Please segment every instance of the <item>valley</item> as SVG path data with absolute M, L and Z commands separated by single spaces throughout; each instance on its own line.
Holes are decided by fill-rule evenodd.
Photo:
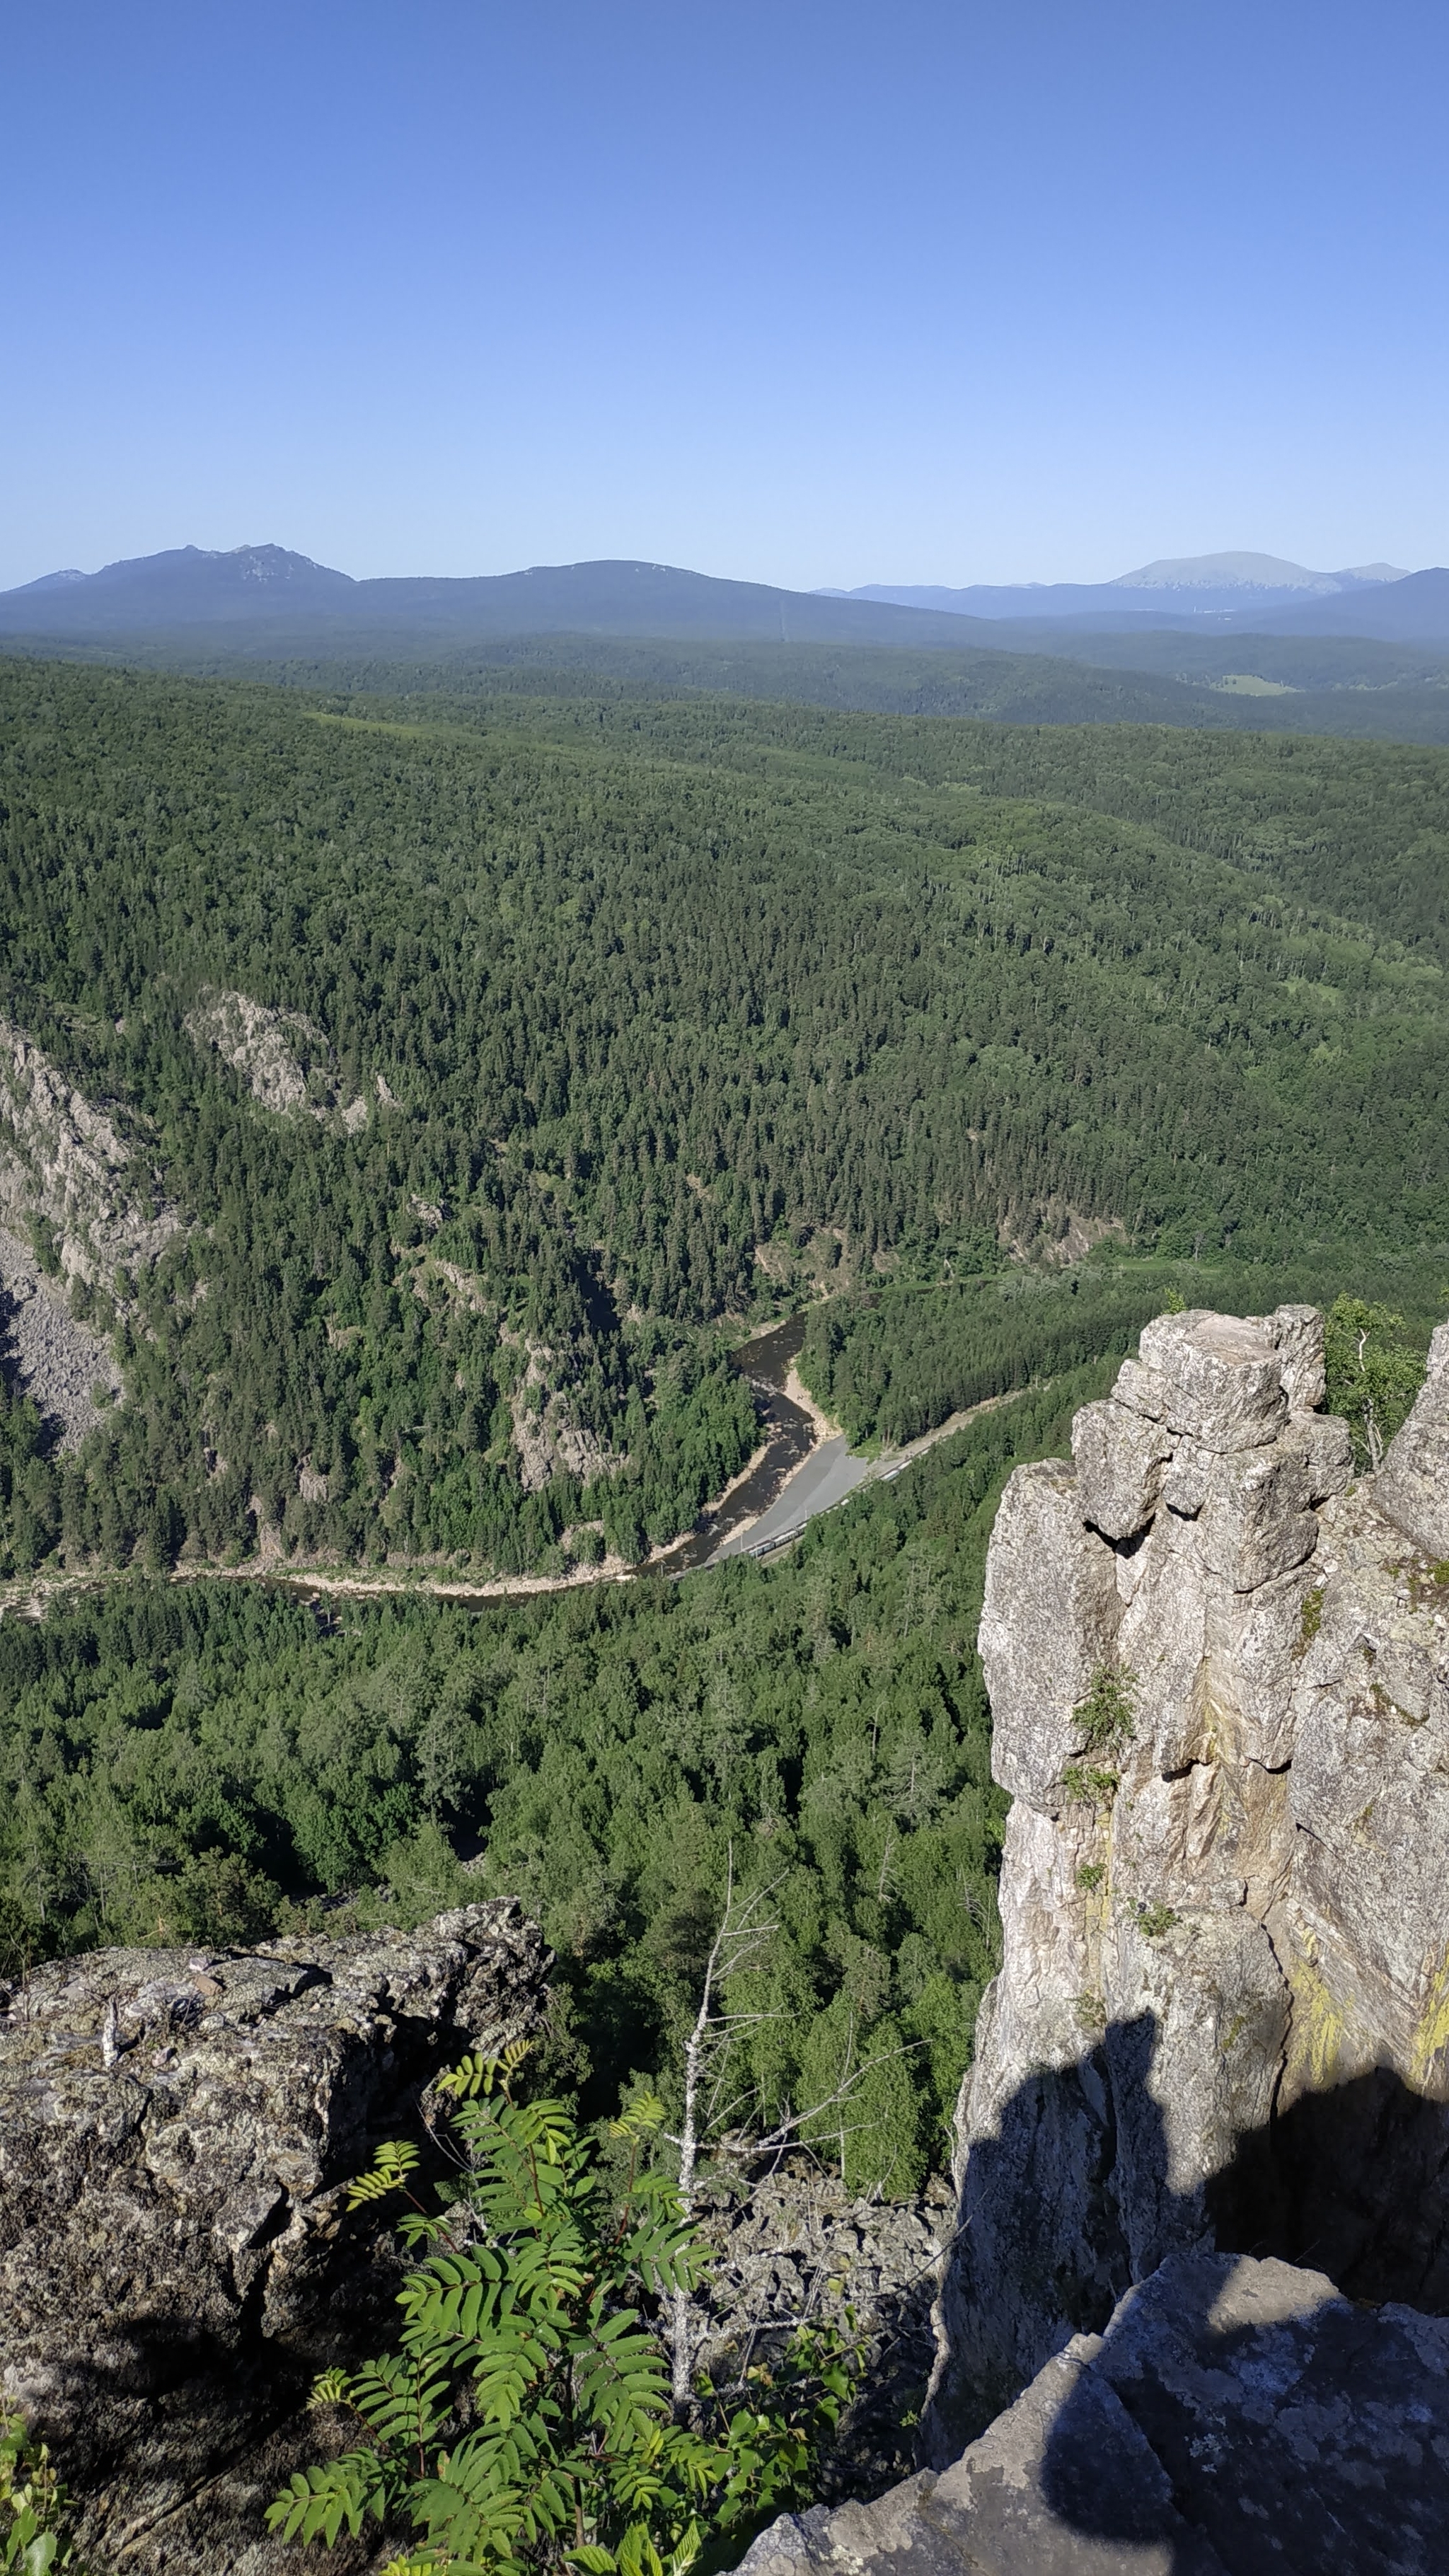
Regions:
M 1359 1363 L 1339 1324 L 1334 1398 L 1362 1447 L 1364 1386 L 1395 1429 L 1449 1292 L 1449 957 L 1442 899 L 1449 753 L 1427 745 L 1132 723 L 1023 723 L 813 700 L 787 656 L 755 693 L 660 643 L 467 667 L 191 674 L 20 654 L 0 664 L 0 1261 L 7 1295 L 0 1482 L 0 1981 L 92 1949 L 389 1941 L 495 1898 L 522 1907 L 554 1954 L 545 2069 L 597 2137 L 642 2084 L 671 2098 L 726 1885 L 773 1905 L 770 1943 L 729 1981 L 741 2116 L 763 2130 L 809 2103 L 797 2143 L 849 2205 L 938 2193 L 981 2004 L 1003 1957 L 998 1892 L 1007 1819 L 976 1632 L 997 1501 L 1015 1468 L 1057 1458 L 1156 1316 L 1316 1306 L 1366 1318 Z
M 1449 653 L 1443 12 L 703 9 L 74 6 L 19 11 L 5 49 L 5 499 L 0 521 L 0 2576 L 1449 2576 Z

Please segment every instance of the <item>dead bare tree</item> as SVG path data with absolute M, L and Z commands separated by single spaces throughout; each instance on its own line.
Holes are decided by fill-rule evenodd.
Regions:
M 797 2111 L 788 2110 L 767 2128 L 741 2130 L 732 2124 L 749 2109 L 752 2087 L 729 2091 L 732 2052 L 745 2031 L 779 2018 L 775 2011 L 732 2009 L 727 2000 L 727 1988 L 747 1968 L 758 1966 L 780 1926 L 770 1910 L 778 1880 L 744 1894 L 736 1888 L 731 1844 L 724 1903 L 704 1969 L 697 2011 L 683 2048 L 683 2097 L 681 2131 L 669 2139 L 679 2154 L 678 2190 L 685 2215 L 692 2220 L 698 2199 L 700 2156 L 711 2143 L 727 2145 L 732 2157 L 774 2171 L 785 2154 L 829 2112 L 840 2112 L 838 2134 L 844 2170 L 845 2139 L 865 2123 L 847 2123 L 845 2116 L 864 2079 L 877 2066 L 906 2052 L 901 2046 L 881 2051 L 855 2064 L 853 2028 L 842 2079 L 833 2091 Z M 697 2295 L 680 2287 L 672 2294 L 670 2318 L 672 2401 L 677 2417 L 687 2413 L 703 2328 Z M 746 2187 L 746 2198 L 758 2187 L 758 2179 Z

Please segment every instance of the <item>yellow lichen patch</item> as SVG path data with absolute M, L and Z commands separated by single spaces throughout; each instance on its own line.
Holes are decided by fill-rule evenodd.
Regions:
M 1289 1971 L 1294 2003 L 1289 2062 L 1319 2089 L 1332 2083 L 1347 2033 L 1347 2018 L 1309 1957 L 1301 1955 Z
M 1428 2001 L 1416 2027 L 1410 2054 L 1410 2080 L 1417 2089 L 1428 2092 L 1435 2083 L 1436 2063 L 1449 2049 L 1449 1949 L 1447 1949 L 1431 1985 Z M 1437 2070 L 1439 2086 L 1443 2084 L 1447 2068 L 1440 2064 Z

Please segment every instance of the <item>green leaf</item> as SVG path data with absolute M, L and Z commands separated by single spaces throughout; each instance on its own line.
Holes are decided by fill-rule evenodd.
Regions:
M 459 2071 L 451 2089 L 461 2179 L 427 2257 L 402 2284 L 402 2347 L 351 2373 L 328 2373 L 318 2384 L 318 2402 L 348 2402 L 369 2426 L 377 2446 L 296 2476 L 268 2512 L 270 2527 L 302 2540 L 358 2533 L 366 2515 L 401 2514 L 427 2543 L 418 2565 L 437 2575 L 538 2576 L 541 2568 L 573 2567 L 577 2576 L 683 2576 L 699 2551 L 701 2521 L 730 2530 L 800 2494 L 851 2384 L 851 2357 L 834 2328 L 798 2338 L 774 2376 L 753 2375 L 748 2399 L 728 2410 L 711 2390 L 701 2400 L 711 2433 L 672 2421 L 670 2365 L 654 2320 L 639 2309 L 640 2286 L 701 2278 L 707 2255 L 664 2177 L 641 2177 L 629 2223 L 621 2227 L 564 2105 L 517 2102 L 499 2060 L 477 2061 Z M 631 2107 L 635 2136 L 655 2125 L 649 2102 Z

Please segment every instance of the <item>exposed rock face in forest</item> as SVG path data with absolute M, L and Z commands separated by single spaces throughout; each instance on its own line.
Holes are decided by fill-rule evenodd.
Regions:
M 1179 2253 L 1120 2302 L 1105 2335 L 1077 2334 L 1043 2366 L 1022 2395 L 940 2477 L 924 2471 L 875 2502 L 780 2517 L 747 2553 L 740 2576 L 1036 2576 L 1334 2576 L 1422 2576 L 1442 2567 L 1449 2506 L 1449 2324 L 1394 2305 L 1368 2312 L 1339 2297 L 1326 2277 L 1271 2259 Z
M 330 1043 L 321 1029 L 299 1012 L 271 1008 L 242 993 L 203 987 L 183 1025 L 199 1049 L 213 1048 L 247 1084 L 254 1098 L 266 1109 L 280 1115 L 302 1108 L 324 1123 L 335 1114 L 346 1131 L 353 1134 L 368 1122 L 368 1103 L 361 1095 L 344 1096 Z M 385 1088 L 379 1080 L 378 1099 L 385 1097 Z
M 6 2391 L 59 2451 L 82 2502 L 82 2556 L 141 2570 L 262 2571 L 290 2564 L 294 2554 L 265 2540 L 261 2510 L 294 2466 L 316 2455 L 323 2429 L 301 2411 L 315 2371 L 390 2332 L 396 2258 L 387 2210 L 380 2230 L 346 2214 L 344 2182 L 367 2164 L 380 2138 L 415 2131 L 420 2089 L 469 2043 L 494 2050 L 538 2025 L 547 1957 L 538 1930 L 501 1899 L 448 1913 L 413 1934 L 388 1932 L 336 1942 L 290 1938 L 258 1951 L 111 1950 L 47 1965 L 0 1995 L 0 2347 Z
M 182 1222 L 177 1211 L 162 1200 L 139 1152 L 118 1130 L 115 1119 L 89 1101 L 20 1029 L 0 1020 L 0 1215 L 23 1232 L 27 1220 L 38 1215 L 51 1227 L 62 1274 L 112 1287 L 116 1269 L 149 1264 Z
M 959 2451 L 1079 2331 L 1101 2333 L 1123 2293 L 1173 2255 L 1213 2246 L 1310 2260 L 1350 2297 L 1449 2309 L 1449 1462 L 1449 1326 L 1435 1336 L 1428 1383 L 1376 1479 L 1354 1483 L 1347 1426 L 1323 1413 L 1322 1319 L 1292 1306 L 1250 1322 L 1193 1311 L 1150 1324 L 1108 1398 L 1076 1416 L 1073 1460 L 1018 1468 L 1007 1487 L 991 1543 L 980 1643 L 994 1713 L 994 1772 L 1012 1796 L 1001 1882 L 1005 1964 L 984 2001 L 960 2115 L 960 2229 L 939 2305 L 942 2360 L 927 2434 L 937 2463 Z
M 75 1450 L 100 1417 L 97 1390 L 117 1398 L 122 1390 L 121 1374 L 107 1340 L 71 1314 L 58 1282 L 46 1278 L 31 1248 L 8 1229 L 0 1225 L 0 1364 L 20 1394 L 33 1400 L 59 1450 Z

